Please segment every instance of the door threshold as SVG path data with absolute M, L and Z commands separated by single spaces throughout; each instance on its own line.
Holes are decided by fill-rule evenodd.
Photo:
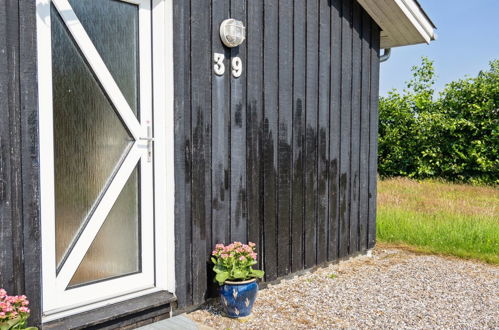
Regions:
M 105 301 L 103 306 L 97 306 L 101 304 L 93 304 L 91 310 L 87 308 L 79 313 L 77 309 L 66 312 L 72 314 L 63 316 L 63 313 L 54 314 L 43 318 L 43 329 L 80 329 L 90 327 L 97 327 L 106 324 L 111 325 L 126 321 L 132 321 L 136 317 L 138 322 L 144 319 L 151 318 L 170 313 L 172 303 L 176 301 L 175 295 L 167 291 L 162 290 L 133 297 L 126 296 L 120 297 L 122 301 L 116 302 Z M 124 301 L 123 298 L 131 298 Z

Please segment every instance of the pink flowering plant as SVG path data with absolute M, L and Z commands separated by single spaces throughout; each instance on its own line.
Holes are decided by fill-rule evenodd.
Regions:
M 222 244 L 216 244 L 215 249 L 213 250 L 211 259 L 214 265 L 213 269 L 216 274 L 215 280 L 219 285 L 223 285 L 227 281 L 242 281 L 254 278 L 262 278 L 264 275 L 264 271 L 252 269 L 257 262 L 257 253 L 255 253 L 255 244 L 250 241 L 247 245 L 240 242 L 235 242 L 226 246 Z
M 30 328 L 26 328 L 27 320 L 30 314 L 30 311 L 28 307 L 29 303 L 26 296 L 23 295 L 19 296 L 9 296 L 4 289 L 0 288 L 0 330 L 7 330 L 30 329 L 37 329 L 32 327 Z

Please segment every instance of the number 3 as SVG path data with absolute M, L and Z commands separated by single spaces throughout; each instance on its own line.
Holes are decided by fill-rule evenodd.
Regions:
M 241 76 L 242 72 L 242 60 L 238 57 L 234 57 L 232 60 L 232 74 L 235 78 L 239 78 Z
M 218 53 L 214 53 L 214 70 L 215 74 L 219 75 L 223 75 L 225 71 L 225 67 L 223 62 L 225 58 L 224 55 L 225 54 Z

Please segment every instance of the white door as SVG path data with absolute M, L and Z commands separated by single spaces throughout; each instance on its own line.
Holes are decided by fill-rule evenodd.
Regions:
M 165 162 L 157 161 L 153 133 L 162 131 L 153 120 L 154 93 L 152 69 L 153 65 L 152 28 L 153 13 L 151 0 L 37 0 L 38 25 L 40 114 L 43 283 L 43 308 L 46 315 L 72 310 L 159 288 L 157 275 L 165 260 L 157 258 L 165 253 L 157 253 L 155 225 L 160 229 L 166 227 L 160 218 L 155 224 L 154 166 L 163 166 L 158 170 L 164 171 Z

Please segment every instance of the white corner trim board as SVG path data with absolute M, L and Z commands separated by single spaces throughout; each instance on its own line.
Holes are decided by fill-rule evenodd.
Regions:
M 381 28 L 381 48 L 387 48 L 424 43 L 429 43 L 436 38 L 435 27 L 424 11 L 416 0 L 358 0 L 361 5 Z

